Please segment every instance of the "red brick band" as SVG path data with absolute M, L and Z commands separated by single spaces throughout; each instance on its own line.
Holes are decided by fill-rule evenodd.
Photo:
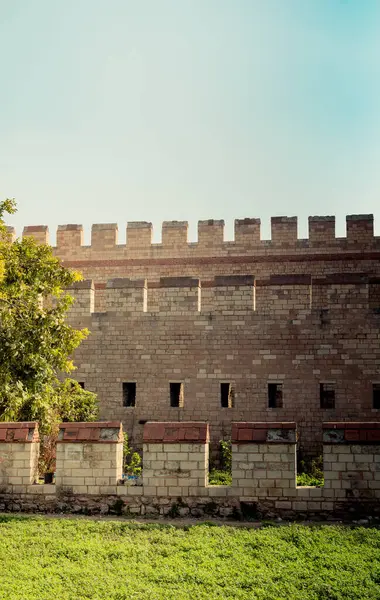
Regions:
M 58 442 L 65 443 L 93 443 L 118 443 L 123 441 L 123 435 L 122 424 L 118 421 L 112 421 L 108 422 L 92 422 L 70 423 L 63 423 L 60 425 L 58 437 Z
M 323 430 L 323 439 L 324 443 L 344 444 L 351 443 L 357 444 L 368 443 L 375 444 L 380 443 L 380 422 L 327 422 L 322 424 Z
M 199 443 L 206 444 L 209 440 L 209 428 L 208 423 L 200 422 L 147 422 L 144 427 L 143 441 L 146 443 L 178 443 L 182 442 L 187 443 Z
M 231 438 L 233 444 L 246 443 L 296 443 L 296 422 L 242 422 L 240 423 L 232 423 L 232 433 Z
M 16 443 L 26 443 L 39 442 L 38 422 L 14 422 L 8 423 L 3 421 L 0 425 L 0 442 L 9 443 L 9 442 Z
M 184 266 L 191 265 L 226 264 L 246 264 L 269 263 L 274 262 L 278 263 L 297 262 L 319 262 L 344 261 L 353 260 L 357 261 L 368 260 L 380 260 L 380 251 L 375 251 L 345 252 L 343 248 L 340 253 L 296 254 L 282 254 L 246 256 L 197 257 L 187 258 L 135 258 L 123 259 L 125 258 L 104 260 L 97 259 L 67 260 L 62 256 L 62 263 L 67 267 L 106 267 L 110 266 L 119 267 L 148 266 L 171 266 L 175 265 Z

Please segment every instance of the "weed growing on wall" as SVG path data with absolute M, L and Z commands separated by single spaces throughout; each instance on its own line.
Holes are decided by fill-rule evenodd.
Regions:
M 213 468 L 210 469 L 209 478 L 209 485 L 232 485 L 232 447 L 231 439 L 225 440 L 219 440 L 219 449 L 221 469 Z
M 136 476 L 140 476 L 142 471 L 141 462 L 141 458 L 139 454 L 132 449 L 129 445 L 129 441 L 128 434 L 124 432 L 123 451 L 123 463 L 124 473 L 128 475 Z

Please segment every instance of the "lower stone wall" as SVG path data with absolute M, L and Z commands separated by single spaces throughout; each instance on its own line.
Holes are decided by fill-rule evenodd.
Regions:
M 1 424 L 0 429 L 3 440 L 0 444 L 0 511 L 11 511 L 95 514 L 117 514 L 129 516 L 212 517 L 236 519 L 273 518 L 348 518 L 354 516 L 380 516 L 380 423 L 327 423 L 323 424 L 325 485 L 321 487 L 296 487 L 296 458 L 297 430 L 296 423 L 284 422 L 234 422 L 231 433 L 232 447 L 232 486 L 216 486 L 208 484 L 208 455 L 209 433 L 208 424 L 199 422 L 147 423 L 145 429 L 142 485 L 136 485 L 137 481 L 122 475 L 122 428 L 119 422 L 95 423 L 61 424 L 57 447 L 56 485 L 41 485 L 35 475 L 35 462 L 38 455 L 37 424 L 29 423 L 17 429 L 9 424 Z
M 144 496 L 142 487 L 135 487 L 136 494 L 127 496 L 122 486 L 107 496 L 85 495 L 74 495 L 56 492 L 54 485 L 30 486 L 26 493 L 14 493 L 0 492 L 0 512 L 46 513 L 89 515 L 116 515 L 128 517 L 165 518 L 216 518 L 230 520 L 281 519 L 302 520 L 327 520 L 336 519 L 348 521 L 365 517 L 380 518 L 380 504 L 378 500 L 365 498 L 360 501 L 354 498 L 342 501 L 325 499 L 322 488 L 297 488 L 295 495 L 281 498 L 233 497 L 227 495 L 228 487 L 221 491 L 226 495 L 220 496 L 221 490 L 209 488 L 207 496 L 171 497 Z

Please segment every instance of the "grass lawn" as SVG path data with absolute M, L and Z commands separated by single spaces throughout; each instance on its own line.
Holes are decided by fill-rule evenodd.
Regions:
M 83 599 L 128 600 L 132 599 L 161 600 L 231 599 L 290 600 L 360 600 L 380 598 L 380 530 L 373 528 L 349 528 L 337 526 L 308 526 L 296 525 L 251 529 L 203 524 L 182 528 L 166 525 L 125 522 L 14 516 L 0 516 L 0 598 L 10 600 L 78 600 Z

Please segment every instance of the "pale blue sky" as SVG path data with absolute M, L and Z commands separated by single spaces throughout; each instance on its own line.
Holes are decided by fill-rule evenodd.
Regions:
M 375 212 L 376 232 L 380 235 L 380 0 L 64 0 L 0 0 L 0 197 L 16 197 L 20 211 L 12 220 L 19 232 L 24 224 L 48 224 L 54 236 L 57 223 L 84 223 L 88 242 L 91 222 L 118 222 L 121 241 L 125 241 L 125 223 L 129 220 L 153 220 L 159 242 L 161 220 L 190 220 L 190 239 L 195 241 L 197 219 L 225 218 L 227 238 L 231 238 L 233 218 L 262 217 L 263 237 L 269 237 L 269 219 L 275 215 L 299 215 L 299 235 L 307 236 L 307 215 L 337 214 L 337 234 L 345 235 L 344 214 Z

